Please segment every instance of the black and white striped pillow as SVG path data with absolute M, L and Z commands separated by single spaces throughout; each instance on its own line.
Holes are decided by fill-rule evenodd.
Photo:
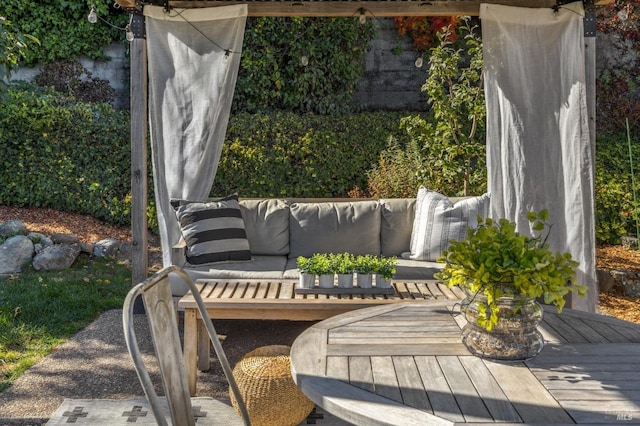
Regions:
M 489 212 L 489 194 L 462 199 L 454 204 L 449 198 L 434 191 L 429 190 L 424 187 L 420 187 L 417 196 L 415 217 L 411 236 L 410 253 L 403 253 L 401 257 L 414 260 L 436 261 L 449 246 L 451 240 L 459 241 L 465 238 L 467 227 L 477 227 L 477 216 L 486 218 Z
M 170 200 L 175 210 L 182 234 L 187 247 L 186 259 L 192 265 L 226 261 L 247 261 L 251 260 L 250 248 L 245 229 L 245 225 L 239 206 L 237 193 L 218 200 L 205 202 L 195 202 L 180 200 Z

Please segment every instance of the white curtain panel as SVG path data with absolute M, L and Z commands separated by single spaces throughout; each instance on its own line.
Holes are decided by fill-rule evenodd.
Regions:
M 155 195 L 163 254 L 164 266 L 171 264 L 171 247 L 179 241 L 180 232 L 175 213 L 168 201 L 172 198 L 200 201 L 207 198 L 215 176 L 227 127 L 239 65 L 247 12 L 246 5 L 209 8 L 166 10 L 156 6 L 145 6 L 148 53 L 149 91 L 149 112 Z
M 582 310 L 595 311 L 598 292 L 595 270 L 594 163 L 589 134 L 586 94 L 583 20 L 584 12 L 581 1 L 562 6 L 557 13 L 548 8 L 538 9 L 482 4 L 481 11 L 487 117 L 487 141 L 488 187 L 491 194 L 491 215 L 495 218 L 503 217 L 516 221 L 519 232 L 531 234 L 526 215 L 528 211 L 548 210 L 552 227 L 548 242 L 554 251 L 569 251 L 580 264 L 577 276 L 580 283 L 589 286 L 589 295 L 584 298 L 572 296 L 567 306 Z

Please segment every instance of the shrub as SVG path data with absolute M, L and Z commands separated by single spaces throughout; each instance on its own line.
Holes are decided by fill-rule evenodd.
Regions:
M 81 63 L 77 61 L 59 61 L 45 65 L 42 70 L 35 78 L 35 82 L 40 86 L 49 86 L 62 93 L 73 96 L 77 99 L 83 102 L 104 103 L 108 103 L 113 105 L 115 93 L 108 80 L 101 79 L 92 76 L 92 73 L 83 67 Z
M 412 143 L 405 145 L 392 144 L 380 157 L 378 168 L 368 176 L 370 190 L 381 196 L 407 196 L 407 190 L 413 195 L 420 184 L 451 196 L 486 192 L 485 141 L 485 104 L 482 80 L 482 44 L 475 28 L 466 17 L 459 29 L 466 51 L 457 48 L 449 39 L 451 29 L 438 33 L 440 45 L 432 49 L 429 61 L 429 75 L 422 89 L 428 94 L 434 119 L 428 119 L 422 116 L 407 116 L 402 119 L 401 124 Z
M 399 112 L 385 112 L 332 116 L 304 115 L 282 112 L 271 114 L 237 114 L 231 118 L 218 170 L 211 194 L 215 196 L 237 191 L 241 197 L 345 197 L 353 187 L 367 188 L 366 173 L 376 161 L 390 135 L 403 138 L 396 125 L 403 113 Z
M 129 224 L 131 174 L 129 124 L 129 116 L 125 113 L 116 111 L 110 105 L 85 103 L 47 88 L 38 87 L 32 84 L 10 85 L 8 101 L 0 104 L 0 149 L 3 153 L 0 170 L 1 180 L 6 183 L 0 187 L 0 204 L 22 206 L 50 207 L 60 210 L 88 214 L 111 223 Z
M 627 234 L 635 234 L 635 212 L 640 213 L 638 206 L 634 206 L 633 193 L 629 155 L 626 132 L 618 133 L 598 133 L 597 138 L 595 188 L 596 234 L 597 242 L 616 244 L 620 242 L 620 237 Z M 632 135 L 632 152 L 636 178 L 636 193 L 640 193 L 640 186 L 638 182 L 638 172 L 637 167 L 640 162 L 640 135 Z
M 233 110 L 253 113 L 282 110 L 304 113 L 309 112 L 323 114 L 342 113 L 355 110 L 352 100 L 358 80 L 364 69 L 364 55 L 375 33 L 372 22 L 360 24 L 357 18 L 262 17 L 248 19 L 244 38 L 242 58 L 234 98 Z

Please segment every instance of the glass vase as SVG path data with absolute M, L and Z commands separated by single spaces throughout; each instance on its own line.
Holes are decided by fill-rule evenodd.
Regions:
M 537 328 L 543 317 L 543 309 L 534 299 L 521 296 L 504 296 L 497 299 L 498 311 L 498 321 L 490 331 L 477 324 L 477 320 L 481 314 L 479 308 L 480 304 L 486 304 L 488 298 L 483 294 L 468 295 L 462 302 L 462 310 L 467 321 L 462 331 L 462 342 L 472 354 L 485 358 L 499 360 L 524 360 L 532 358 L 540 352 L 544 345 L 544 340 Z

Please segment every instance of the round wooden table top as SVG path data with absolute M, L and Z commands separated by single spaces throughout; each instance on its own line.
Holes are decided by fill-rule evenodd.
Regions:
M 523 423 L 568 424 L 581 423 L 614 424 L 640 422 L 640 326 L 605 316 L 566 309 L 559 316 L 554 308 L 545 306 L 544 319 L 539 328 L 545 339 L 545 347 L 537 357 L 529 361 L 503 362 L 485 360 L 471 355 L 460 341 L 460 334 L 464 321 L 457 302 L 449 300 L 399 303 L 356 310 L 321 321 L 303 332 L 292 345 L 291 364 L 294 380 L 308 397 L 327 411 L 351 423 L 365 425 L 448 425 L 460 423 L 484 423 L 519 424 Z

